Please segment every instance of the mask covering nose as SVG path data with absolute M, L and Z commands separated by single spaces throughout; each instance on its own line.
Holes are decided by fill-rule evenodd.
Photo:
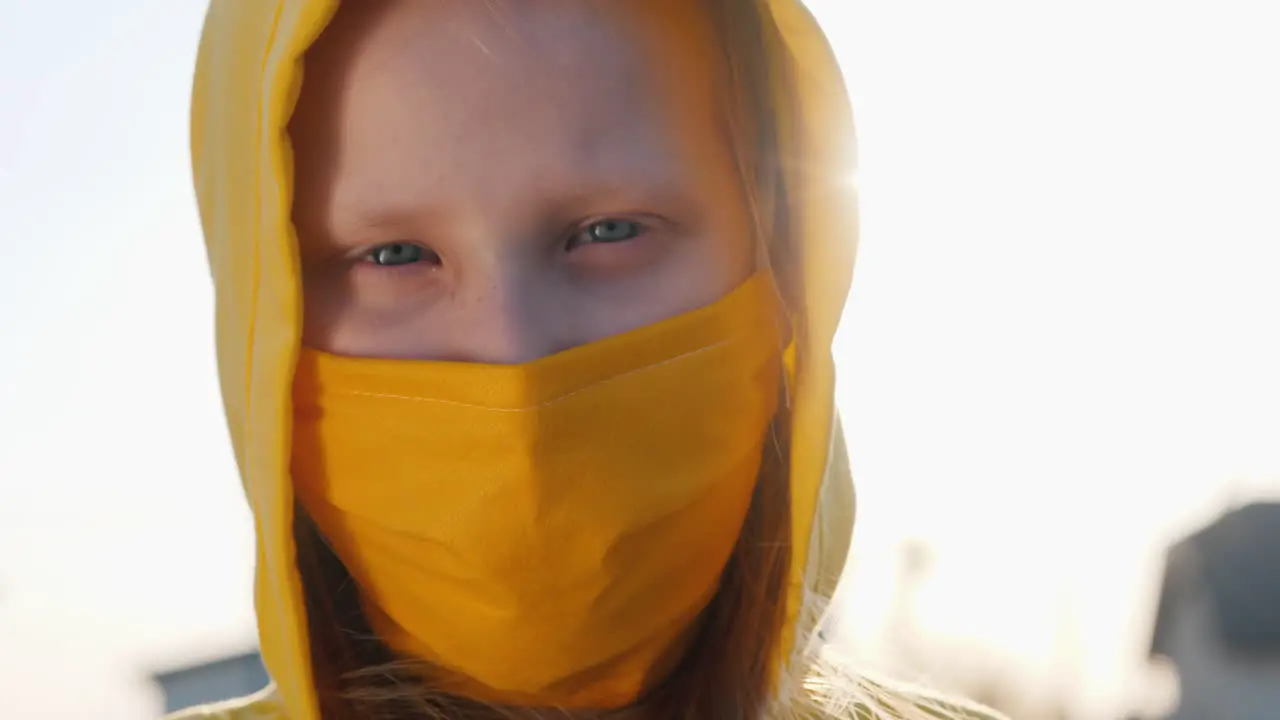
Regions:
M 371 628 L 397 653 L 429 663 L 432 683 L 460 695 L 500 704 L 610 709 L 631 704 L 645 692 L 713 597 L 750 505 L 781 378 L 781 317 L 771 279 L 760 273 L 712 306 L 523 365 L 503 365 L 343 358 L 304 349 L 296 372 L 293 476 L 299 499 L 354 578 Z

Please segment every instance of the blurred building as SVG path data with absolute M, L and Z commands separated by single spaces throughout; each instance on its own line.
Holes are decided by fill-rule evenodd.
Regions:
M 165 713 L 200 705 L 232 699 L 252 694 L 266 687 L 270 681 L 258 652 L 251 652 L 160 673 L 152 678 L 163 689 Z
M 1176 668 L 1180 686 L 1178 707 L 1166 720 L 1273 720 L 1280 717 L 1280 503 L 1259 503 L 1236 509 L 1172 547 L 1169 551 L 1150 652 L 1151 656 L 1167 658 Z

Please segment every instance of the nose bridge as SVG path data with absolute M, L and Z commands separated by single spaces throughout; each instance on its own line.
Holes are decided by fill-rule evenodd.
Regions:
M 459 315 L 462 324 L 456 329 L 464 361 L 509 364 L 529 362 L 554 352 L 558 344 L 553 334 L 554 323 L 546 321 L 548 299 L 537 275 L 517 262 L 498 260 L 487 264 L 466 281 L 459 301 L 467 310 Z

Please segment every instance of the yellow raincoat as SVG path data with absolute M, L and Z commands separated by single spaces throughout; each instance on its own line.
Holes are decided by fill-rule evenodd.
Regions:
M 212 0 L 201 43 L 193 93 L 192 142 L 194 176 L 217 300 L 217 342 L 222 394 L 244 487 L 256 521 L 257 546 L 256 601 L 262 653 L 274 685 L 251 699 L 187 711 L 176 717 L 239 720 L 319 720 L 310 675 L 307 629 L 300 579 L 294 564 L 293 522 L 294 494 L 290 479 L 291 387 L 301 336 L 301 299 L 297 247 L 291 222 L 292 158 L 286 128 L 302 82 L 302 56 L 336 11 L 338 0 Z M 866 704 L 839 687 L 843 680 L 816 677 L 815 628 L 845 563 L 854 517 L 853 491 L 833 403 L 834 369 L 830 348 L 850 282 L 857 237 L 857 203 L 852 183 L 853 129 L 843 81 L 823 34 L 799 0 L 769 0 L 768 5 L 793 66 L 800 116 L 782 118 L 784 150 L 804 172 L 797 209 L 804 225 L 799 247 L 804 290 L 802 346 L 797 347 L 792 406 L 792 573 L 786 598 L 786 627 L 780 662 L 786 670 L 780 689 L 788 718 L 868 717 Z M 949 707 L 919 717 L 972 716 Z M 917 714 L 885 707 L 889 717 Z M 917 709 L 915 700 L 896 707 Z

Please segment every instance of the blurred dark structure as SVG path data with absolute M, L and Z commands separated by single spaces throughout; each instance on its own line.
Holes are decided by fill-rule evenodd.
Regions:
M 162 689 L 164 697 L 165 714 L 190 707 L 228 700 L 249 695 L 261 690 L 269 684 L 269 679 L 258 652 L 254 651 L 156 674 L 153 679 Z
M 1180 687 L 1178 708 L 1165 720 L 1273 720 L 1280 717 L 1280 503 L 1256 503 L 1231 511 L 1169 549 L 1149 655 L 1166 658 L 1176 666 Z

